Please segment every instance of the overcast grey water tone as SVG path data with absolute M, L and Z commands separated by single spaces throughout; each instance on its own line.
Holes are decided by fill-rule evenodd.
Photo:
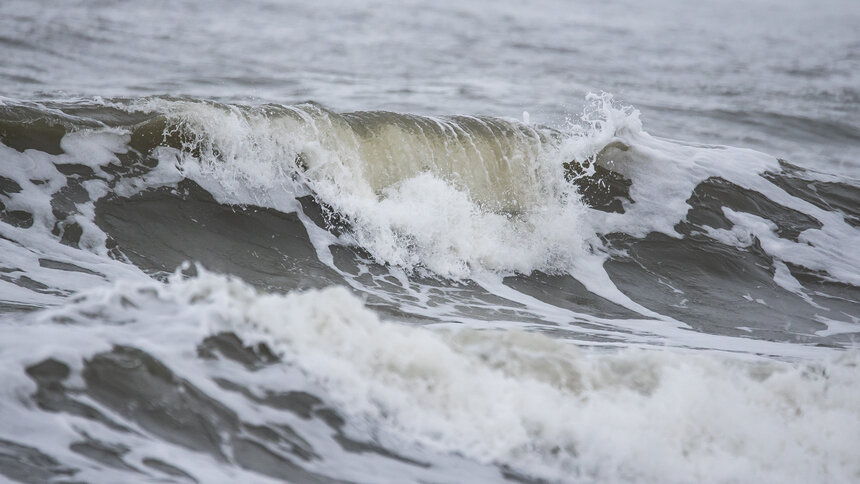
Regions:
M 0 458 L 0 478 L 18 482 L 309 482 L 583 482 L 858 482 L 860 476 L 860 141 L 860 3 L 847 0 L 801 1 L 490 2 L 78 1 L 0 1 Z

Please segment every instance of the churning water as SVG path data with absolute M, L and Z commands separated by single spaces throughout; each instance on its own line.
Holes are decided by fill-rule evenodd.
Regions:
M 330 483 L 451 482 L 857 482 L 860 478 L 860 180 L 860 9 L 854 1 L 566 2 L 289 2 L 3 1 L 0 10 L 0 478 L 20 482 L 293 482 Z

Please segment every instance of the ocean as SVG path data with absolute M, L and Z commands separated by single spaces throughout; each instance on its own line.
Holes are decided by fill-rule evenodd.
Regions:
M 853 0 L 799 0 L 448 2 L 228 1 L 2 0 L 0 9 L 0 482 L 43 483 L 860 483 L 860 4 Z

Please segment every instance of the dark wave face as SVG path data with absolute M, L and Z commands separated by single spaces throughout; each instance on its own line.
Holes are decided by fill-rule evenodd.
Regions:
M 854 3 L 841 0 L 775 7 L 763 0 L 697 3 L 611 2 L 604 5 L 406 4 L 329 5 L 254 0 L 240 4 L 170 2 L 168 16 L 149 2 L 72 2 L 63 6 L 9 0 L 0 4 L 0 477 L 14 482 L 327 483 L 526 482 L 530 483 L 857 482 L 860 444 L 860 213 L 857 21 Z M 601 89 L 618 94 L 588 94 L 581 115 L 564 103 Z

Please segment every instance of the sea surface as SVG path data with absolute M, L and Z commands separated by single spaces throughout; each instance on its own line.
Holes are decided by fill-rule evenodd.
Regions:
M 249 1 L 1 0 L 0 5 L 0 482 L 45 483 L 860 483 L 860 23 L 860 4 L 854 0 L 566 1 Z

